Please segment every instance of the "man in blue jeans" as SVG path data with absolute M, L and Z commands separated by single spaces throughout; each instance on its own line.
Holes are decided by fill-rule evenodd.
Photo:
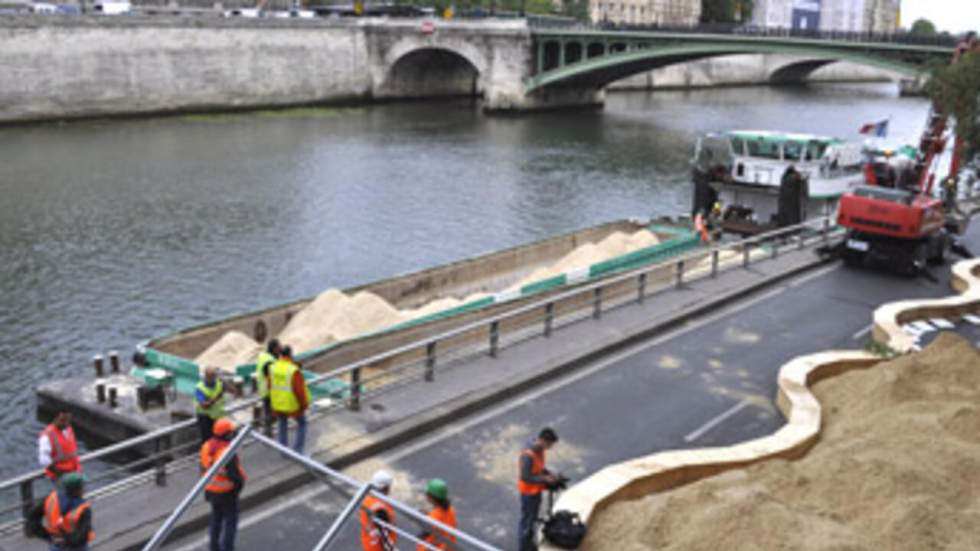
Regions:
M 517 486 L 520 494 L 521 510 L 521 516 L 518 535 L 518 551 L 532 551 L 538 549 L 534 540 L 534 526 L 538 516 L 544 490 L 557 482 L 557 477 L 548 471 L 545 466 L 545 451 L 558 442 L 558 437 L 553 429 L 547 427 L 541 430 L 537 438 L 528 442 L 527 446 L 522 450 L 519 459 L 519 469 L 520 473 Z
M 274 416 L 278 418 L 278 433 L 279 442 L 284 446 L 288 446 L 288 419 L 293 418 L 298 422 L 296 439 L 293 449 L 298 453 L 302 454 L 304 450 L 306 429 L 306 411 L 310 405 L 311 397 L 310 392 L 299 366 L 292 358 L 292 352 L 290 346 L 285 346 L 282 350 L 282 355 L 271 367 L 269 371 L 269 394 L 271 408 Z

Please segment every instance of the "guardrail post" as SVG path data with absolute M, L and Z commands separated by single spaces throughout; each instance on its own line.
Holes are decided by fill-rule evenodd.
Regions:
M 93 363 L 95 372 L 98 379 L 104 377 L 104 360 L 102 355 L 94 355 L 93 358 Z
M 683 285 L 684 265 L 684 260 L 679 260 L 676 265 L 676 287 L 680 289 Z
M 799 250 L 803 250 L 805 246 L 805 235 L 803 231 L 801 231 L 798 235 L 798 248 Z
M 489 336 L 489 356 L 496 358 L 498 353 L 499 339 L 499 321 L 494 321 L 490 323 Z
M 645 300 L 647 279 L 647 273 L 643 273 L 639 274 L 638 279 L 638 303 L 642 304 Z
M 550 337 L 553 329 L 554 311 L 554 303 L 548 302 L 545 307 L 544 330 L 544 337 Z
M 750 243 L 746 241 L 743 245 L 743 268 L 747 268 L 749 266 L 750 258 Z
M 717 277 L 718 270 L 719 264 L 719 251 L 717 248 L 712 251 L 711 272 L 711 277 L 713 278 Z
M 162 436 L 156 440 L 155 447 L 156 454 L 157 456 L 155 464 L 155 482 L 157 486 L 167 486 L 166 475 L 166 460 L 162 453 L 165 451 L 170 449 L 170 440 L 169 436 Z
M 601 318 L 602 308 L 602 287 L 598 287 L 594 290 L 593 309 L 593 318 L 597 320 Z
M 778 249 L 779 243 L 778 239 L 772 242 L 771 249 L 771 258 L 773 259 L 777 258 L 778 254 Z
M 28 521 L 30 513 L 34 506 L 33 485 L 33 479 L 21 482 L 20 489 L 20 498 L 22 506 L 22 516 L 24 520 L 23 530 L 25 536 L 30 537 L 32 536 L 30 525 Z
M 824 217 L 822 225 L 822 240 L 825 245 L 829 239 L 829 219 Z
M 430 382 L 434 380 L 434 369 L 436 362 L 436 341 L 432 341 L 426 345 L 425 375 L 425 381 Z
M 352 369 L 351 373 L 350 394 L 348 402 L 348 408 L 352 411 L 360 411 L 361 381 L 360 367 Z

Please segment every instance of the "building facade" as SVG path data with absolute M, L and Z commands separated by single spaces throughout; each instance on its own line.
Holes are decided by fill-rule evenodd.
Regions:
M 611 23 L 629 25 L 694 25 L 698 23 L 701 13 L 701 0 L 590 0 L 589 9 L 591 21 L 595 23 Z
M 888 32 L 897 30 L 899 21 L 900 0 L 756 0 L 753 11 L 752 24 L 759 27 L 846 32 Z

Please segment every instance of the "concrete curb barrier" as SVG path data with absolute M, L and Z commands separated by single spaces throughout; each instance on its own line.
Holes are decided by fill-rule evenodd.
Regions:
M 874 311 L 872 337 L 875 342 L 898 353 L 907 353 L 917 349 L 916 338 L 904 331 L 902 326 L 907 323 L 934 318 L 959 318 L 966 314 L 975 314 L 980 312 L 980 258 L 957 262 L 952 268 L 951 284 L 960 295 L 937 299 L 909 300 L 890 303 L 881 306 Z
M 692 450 L 670 450 L 608 466 L 568 490 L 557 500 L 556 509 L 575 511 L 586 522 L 598 512 L 615 502 L 635 499 L 679 486 L 732 469 L 775 458 L 795 459 L 806 453 L 819 438 L 821 425 L 821 406 L 808 387 L 822 379 L 855 369 L 869 368 L 881 359 L 867 351 L 830 351 L 795 358 L 781 368 L 778 377 L 777 405 L 788 420 L 786 425 L 771 435 L 747 441 L 733 446 Z M 543 545 L 541 550 L 558 550 L 550 545 Z

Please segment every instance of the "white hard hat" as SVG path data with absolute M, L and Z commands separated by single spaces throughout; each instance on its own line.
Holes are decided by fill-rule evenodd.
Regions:
M 392 474 L 385 470 L 378 470 L 373 475 L 371 479 L 371 485 L 378 489 L 387 489 L 392 485 L 393 479 Z

